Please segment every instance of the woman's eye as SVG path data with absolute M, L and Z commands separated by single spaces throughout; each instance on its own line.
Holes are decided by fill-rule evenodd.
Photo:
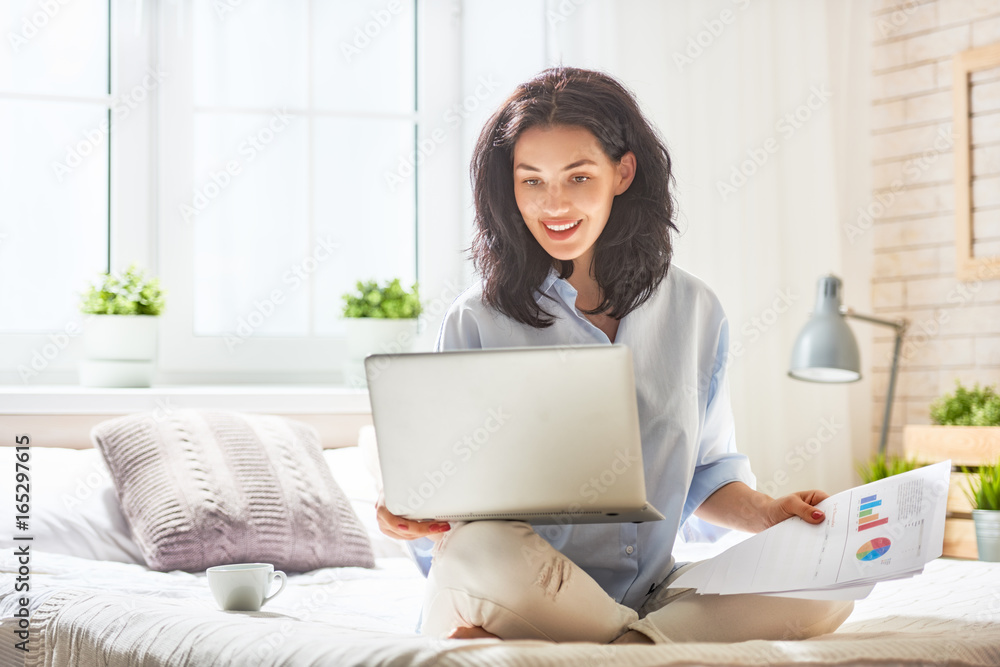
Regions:
M 589 176 L 574 176 L 573 178 L 574 182 L 581 183 L 591 180 Z
M 532 186 L 537 185 L 539 181 L 539 179 L 526 179 L 522 182 L 527 185 Z

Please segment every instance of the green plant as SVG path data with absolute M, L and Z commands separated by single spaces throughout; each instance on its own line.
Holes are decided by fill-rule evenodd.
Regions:
M 407 291 L 401 284 L 399 279 L 392 279 L 380 287 L 376 281 L 357 282 L 356 291 L 345 293 L 342 297 L 344 303 L 343 316 L 350 318 L 364 318 L 405 319 L 418 317 L 422 311 L 417 283 L 413 284 L 411 290 Z
M 988 510 L 1000 510 L 1000 458 L 996 463 L 980 466 L 978 470 L 978 476 L 967 476 L 968 487 L 963 489 L 967 498 L 975 509 Z M 968 474 L 972 471 L 963 466 L 962 471 Z
M 91 314 L 122 315 L 159 315 L 164 307 L 164 293 L 160 287 L 158 278 L 147 279 L 142 271 L 133 264 L 121 274 L 104 273 L 83 293 L 80 308 L 81 312 Z
M 956 389 L 954 394 L 947 394 L 935 401 L 930 407 L 930 415 L 933 423 L 940 425 L 991 426 L 1000 425 L 1000 397 L 992 385 L 981 388 L 978 381 L 970 391 L 962 386 L 960 381 L 956 379 Z
M 908 459 L 895 455 L 876 454 L 869 462 L 856 464 L 856 469 L 864 484 L 928 465 L 915 459 Z

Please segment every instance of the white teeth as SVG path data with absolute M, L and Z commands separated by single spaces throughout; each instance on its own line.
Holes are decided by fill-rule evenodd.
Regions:
M 565 225 L 560 225 L 554 226 L 550 225 L 546 225 L 549 230 L 556 231 L 563 231 L 574 227 L 580 223 L 580 221 L 576 221 Z

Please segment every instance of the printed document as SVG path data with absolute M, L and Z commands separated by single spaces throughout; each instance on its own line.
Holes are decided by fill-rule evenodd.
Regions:
M 732 594 L 749 593 L 818 599 L 860 599 L 868 595 L 876 582 L 913 576 L 920 573 L 926 563 L 941 556 L 951 464 L 948 460 L 889 477 L 833 495 L 816 505 L 826 514 L 823 524 L 814 525 L 793 517 L 747 539 L 724 552 L 691 568 L 672 583 L 671 587 L 696 588 L 698 594 Z

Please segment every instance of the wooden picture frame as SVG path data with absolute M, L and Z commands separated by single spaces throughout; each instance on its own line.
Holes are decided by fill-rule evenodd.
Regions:
M 972 174 L 970 89 L 969 74 L 976 71 L 1000 67 L 1000 43 L 988 46 L 958 53 L 953 60 L 954 73 L 953 94 L 955 149 L 955 213 L 956 235 L 956 273 L 959 280 L 968 281 L 1000 278 L 1000 256 L 973 257 Z

